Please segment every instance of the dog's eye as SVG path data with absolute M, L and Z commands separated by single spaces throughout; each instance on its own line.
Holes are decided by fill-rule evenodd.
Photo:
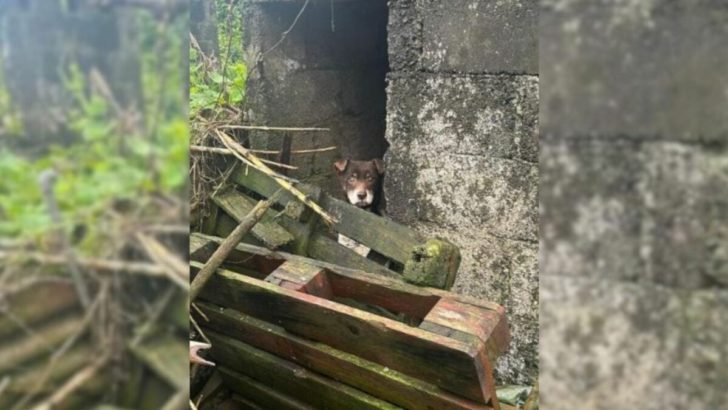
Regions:
M 349 182 L 353 182 L 357 179 L 353 176 L 350 176 L 348 179 Z
M 367 180 L 370 181 L 374 180 L 373 179 L 373 178 L 370 174 L 368 177 L 367 175 Z

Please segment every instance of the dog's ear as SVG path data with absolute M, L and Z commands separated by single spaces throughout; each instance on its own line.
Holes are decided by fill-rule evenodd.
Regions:
M 384 164 L 382 160 L 380 159 L 373 159 L 372 161 L 377 171 L 380 175 L 383 175 L 385 171 Z
M 349 161 L 348 157 L 347 159 L 344 159 L 336 161 L 333 163 L 335 170 L 339 173 L 343 173 L 348 165 Z

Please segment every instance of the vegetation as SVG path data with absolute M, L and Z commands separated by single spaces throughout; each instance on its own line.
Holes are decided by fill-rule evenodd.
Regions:
M 91 71 L 82 69 L 77 61 L 72 60 L 60 68 L 61 85 L 69 95 L 64 114 L 66 123 L 73 136 L 71 143 L 37 141 L 32 135 L 23 135 L 17 107 L 13 107 L 8 90 L 0 84 L 0 138 L 10 142 L 0 149 L 0 236 L 36 238 L 52 227 L 50 218 L 42 199 L 37 177 L 45 169 L 53 169 L 59 174 L 56 195 L 65 220 L 68 224 L 86 223 L 90 227 L 112 200 L 137 198 L 154 193 L 182 196 L 186 181 L 188 127 L 184 113 L 183 73 L 179 69 L 182 58 L 181 46 L 186 28 L 183 19 L 169 23 L 169 27 L 159 23 L 150 13 L 141 10 L 133 16 L 135 25 L 141 28 L 139 38 L 141 84 L 143 107 L 115 107 L 116 100 L 103 85 L 103 74 L 96 73 L 102 84 L 94 83 Z M 46 144 L 40 154 L 25 147 L 35 147 L 40 143 Z
M 190 116 L 193 118 L 198 115 L 212 114 L 216 108 L 223 106 L 238 107 L 244 102 L 247 77 L 247 66 L 244 61 L 243 55 L 242 28 L 242 12 L 243 2 L 234 0 L 217 0 L 215 5 L 216 19 L 219 23 L 217 31 L 219 49 L 216 54 L 210 53 L 206 55 L 194 40 L 190 48 Z

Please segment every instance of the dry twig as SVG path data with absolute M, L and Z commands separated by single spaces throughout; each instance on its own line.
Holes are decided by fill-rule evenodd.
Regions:
M 321 217 L 324 222 L 330 225 L 338 222 L 334 217 L 329 214 L 320 206 L 314 202 L 298 189 L 278 174 L 273 171 L 264 164 L 259 159 L 231 137 L 225 133 L 219 130 L 214 130 L 223 144 L 235 153 L 237 158 L 259 170 L 275 180 L 281 187 L 289 192 L 300 201 L 309 207 Z

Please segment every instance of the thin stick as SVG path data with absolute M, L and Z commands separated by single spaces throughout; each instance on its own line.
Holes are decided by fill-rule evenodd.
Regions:
M 109 260 L 89 258 L 78 258 L 77 261 L 79 265 L 92 270 L 110 272 L 115 272 L 119 271 L 157 277 L 166 276 L 164 267 L 147 263 L 118 260 Z M 0 251 L 0 261 L 23 260 L 28 260 L 36 262 L 43 265 L 67 265 L 67 260 L 64 256 L 60 256 L 33 252 L 12 253 Z
M 225 155 L 234 155 L 234 152 L 226 148 L 212 147 L 196 145 L 191 145 L 190 148 L 193 151 L 206 152 L 210 152 Z M 333 151 L 337 149 L 337 146 L 330 146 L 328 147 L 314 149 L 296 150 L 292 150 L 290 154 L 309 154 Z M 273 155 L 281 154 L 279 150 L 261 150 L 249 149 L 249 152 L 256 154 Z
M 275 203 L 282 194 L 282 190 L 279 190 L 268 199 L 260 202 L 242 219 L 240 223 L 227 238 L 223 241 L 215 252 L 211 256 L 207 262 L 199 272 L 190 285 L 190 302 L 194 301 L 198 295 L 217 269 L 224 261 L 228 255 L 242 239 L 244 235 L 252 229 L 263 216 L 268 209 Z
M 224 148 L 212 147 L 193 145 L 190 147 L 190 151 L 197 152 L 207 152 L 216 154 L 227 155 L 236 155 L 231 150 Z M 299 168 L 297 167 L 269 160 L 264 159 L 260 159 L 260 161 L 277 167 L 288 169 L 296 170 Z
M 326 132 L 330 131 L 330 128 L 306 127 L 288 127 L 268 126 L 246 125 L 221 125 L 217 128 L 230 129 L 259 130 L 264 131 L 272 131 L 295 132 Z
M 329 225 L 339 222 L 334 217 L 329 214 L 320 206 L 311 200 L 303 193 L 298 189 L 273 171 L 264 164 L 259 159 L 231 137 L 220 130 L 214 130 L 223 144 L 236 153 L 236 157 L 242 161 L 253 166 L 270 177 L 282 187 L 288 191 L 300 201 L 309 207 L 321 217 L 323 221 Z

